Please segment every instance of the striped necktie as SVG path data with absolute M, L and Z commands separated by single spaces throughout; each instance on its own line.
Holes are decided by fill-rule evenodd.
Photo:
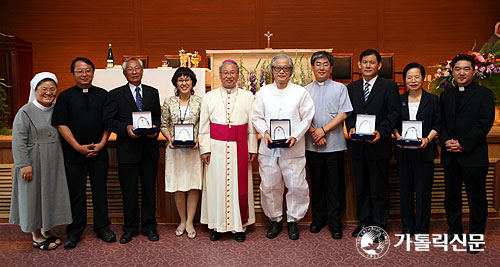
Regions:
M 142 97 L 140 93 L 140 88 L 138 87 L 137 86 L 135 90 L 136 92 L 136 104 L 139 111 L 142 111 Z
M 364 92 L 364 98 L 365 102 L 367 101 L 370 93 L 370 85 L 367 81 L 367 83 L 365 83 Z

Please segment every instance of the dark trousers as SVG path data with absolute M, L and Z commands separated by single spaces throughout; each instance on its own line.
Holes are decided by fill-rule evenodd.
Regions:
M 139 163 L 127 164 L 119 163 L 119 178 L 121 190 L 123 198 L 123 202 L 124 224 L 123 228 L 124 232 L 139 231 L 139 219 L 140 219 L 142 232 L 147 232 L 156 229 L 157 225 L 155 216 L 156 202 L 156 194 L 155 190 L 156 184 L 156 177 L 158 169 L 158 161 L 143 156 Z M 139 180 L 141 184 L 142 198 L 141 214 L 139 214 L 138 191 Z
M 67 235 L 73 238 L 78 238 L 82 235 L 87 223 L 87 210 L 86 195 L 87 173 L 90 179 L 94 214 L 94 231 L 97 233 L 105 229 L 109 229 L 110 221 L 108 217 L 107 190 L 107 184 L 106 186 L 109 165 L 108 160 L 94 160 L 90 159 L 81 164 L 65 163 L 65 169 L 70 197 L 73 223 L 69 224 L 66 229 Z
M 379 226 L 385 229 L 387 220 L 389 217 L 389 202 L 388 179 L 389 160 L 368 160 L 363 154 L 361 158 L 353 158 L 352 162 L 355 184 L 357 207 L 357 213 L 360 224 Z
M 486 193 L 486 183 L 487 167 L 465 167 L 461 166 L 453 159 L 449 165 L 444 167 L 445 181 L 445 206 L 447 218 L 447 222 L 451 232 L 460 234 L 463 233 L 462 218 L 462 182 L 464 183 L 467 195 L 470 213 L 469 224 L 469 234 L 484 234 L 488 211 Z
M 433 181 L 434 161 L 425 162 L 422 160 L 421 151 L 416 149 L 403 149 L 402 158 L 398 163 L 399 180 L 400 190 L 400 215 L 404 228 L 414 231 L 419 234 L 429 234 L 429 224 L 431 209 L 431 194 Z
M 306 158 L 310 176 L 311 188 L 311 198 L 313 218 L 313 222 L 320 224 L 328 223 L 331 229 L 342 229 L 341 219 L 345 213 L 346 206 L 345 193 L 344 170 L 344 159 L 345 151 L 321 153 L 306 151 Z

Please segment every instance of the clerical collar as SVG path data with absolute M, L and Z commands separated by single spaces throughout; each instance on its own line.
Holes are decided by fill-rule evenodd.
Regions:
M 470 85 L 462 86 L 457 86 L 457 88 L 459 92 L 463 92 L 467 90 L 468 90 L 469 86 L 473 83 L 468 84 Z
M 81 88 L 77 86 L 77 89 L 78 87 L 81 91 L 82 89 L 82 93 L 88 93 L 90 88 L 91 87 L 87 88 Z
M 222 87 L 223 90 L 228 94 L 230 94 L 236 91 L 237 87 L 231 88 L 230 89 L 228 88 Z
M 330 79 L 328 79 L 322 82 L 316 81 L 316 82 L 319 86 L 323 86 L 328 83 Z

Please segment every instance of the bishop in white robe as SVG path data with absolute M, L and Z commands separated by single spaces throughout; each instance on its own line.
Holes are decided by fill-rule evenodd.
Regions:
M 204 96 L 201 107 L 199 139 L 200 153 L 205 164 L 205 171 L 202 194 L 201 217 L 201 223 L 208 224 L 208 228 L 214 230 L 211 236 L 212 241 L 218 240 L 223 233 L 230 231 L 235 233 L 235 239 L 241 242 L 245 240 L 244 231 L 248 225 L 255 223 L 255 217 L 253 193 L 253 184 L 251 162 L 256 156 L 257 150 L 257 134 L 250 120 L 254 98 L 251 92 L 236 88 L 236 83 L 238 79 L 238 66 L 233 60 L 226 61 L 221 65 L 220 72 L 222 87 L 209 92 Z

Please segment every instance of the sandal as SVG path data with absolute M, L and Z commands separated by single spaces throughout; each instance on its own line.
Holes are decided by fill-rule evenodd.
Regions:
M 51 242 L 49 243 L 55 243 L 57 247 L 58 246 L 63 243 L 62 242 L 57 236 L 49 236 L 51 237 L 47 237 L 46 240 L 49 241 Z
M 46 241 L 38 242 L 32 239 L 33 243 L 33 247 L 38 249 L 45 250 L 51 250 L 56 249 L 58 245 L 54 242 L 52 242 L 48 239 L 44 240 Z M 53 243 L 57 245 L 53 248 L 50 248 L 50 244 Z

